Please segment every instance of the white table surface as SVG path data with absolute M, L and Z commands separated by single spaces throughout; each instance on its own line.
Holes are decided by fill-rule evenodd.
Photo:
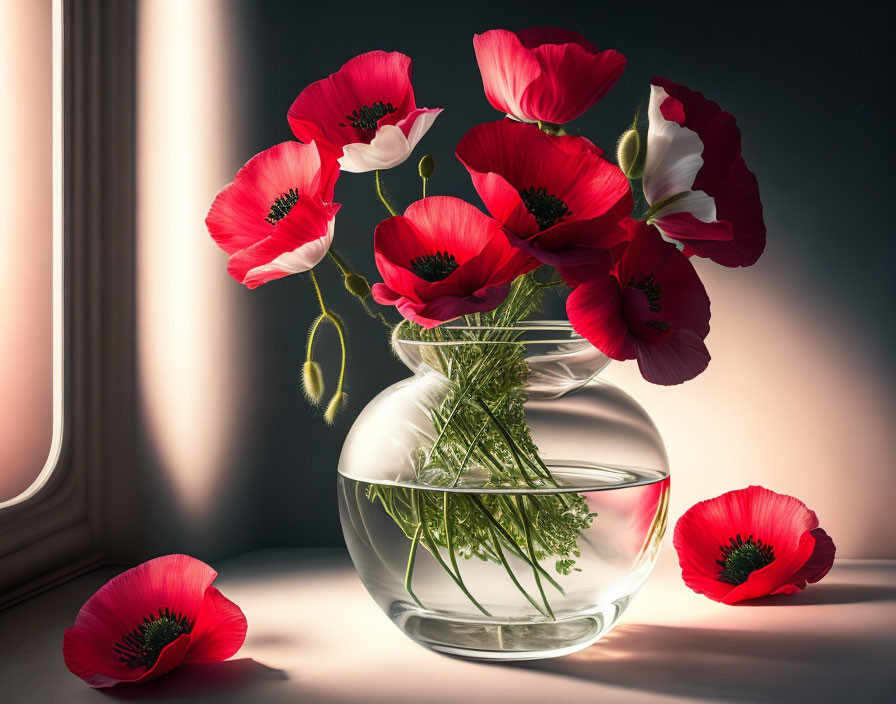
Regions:
M 185 666 L 147 685 L 93 690 L 66 670 L 61 655 L 62 635 L 84 601 L 118 570 L 103 568 L 0 613 L 0 702 L 73 704 L 121 699 L 201 703 L 336 702 L 430 703 L 619 702 L 896 702 L 896 561 L 838 560 L 827 579 L 795 597 L 774 597 L 758 605 L 725 607 L 692 593 L 681 582 L 671 545 L 666 544 L 658 568 L 615 630 L 594 646 L 566 658 L 511 664 L 468 662 L 433 653 L 413 643 L 394 627 L 364 591 L 343 549 L 286 549 L 257 551 L 219 562 L 217 586 L 246 612 L 250 634 L 241 650 L 231 662 Z

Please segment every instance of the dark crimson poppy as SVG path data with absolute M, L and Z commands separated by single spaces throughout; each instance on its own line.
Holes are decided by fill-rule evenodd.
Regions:
M 633 237 L 613 262 L 608 273 L 601 275 L 601 266 L 595 265 L 596 275 L 589 280 L 580 274 L 581 283 L 569 294 L 566 305 L 569 321 L 578 332 L 609 357 L 618 360 L 637 359 L 641 373 L 650 382 L 666 385 L 678 384 L 695 377 L 707 367 L 711 357 L 703 341 L 709 331 L 710 303 L 703 285 L 689 260 L 673 245 L 663 240 L 656 228 L 639 221 L 629 220 L 624 224 Z M 609 266 L 605 256 L 603 267 Z
M 307 143 L 314 141 L 335 154 L 343 171 L 362 172 L 391 168 L 405 161 L 442 109 L 417 108 L 411 83 L 411 58 L 398 52 L 372 51 L 353 58 L 332 75 L 308 86 L 296 99 L 288 111 L 288 121 L 297 139 Z
M 651 87 L 646 161 L 643 177 L 644 194 L 651 207 L 648 221 L 656 225 L 665 237 L 678 241 L 686 253 L 709 258 L 725 266 L 749 266 L 756 262 L 764 249 L 766 236 L 761 203 L 756 178 L 747 168 L 741 153 L 741 135 L 733 117 L 701 94 L 666 80 L 654 78 Z
M 214 241 L 231 256 L 227 270 L 233 278 L 251 288 L 281 277 L 311 269 L 326 255 L 333 238 L 335 216 L 341 205 L 332 202 L 335 183 L 339 173 L 338 166 L 332 156 L 319 152 L 316 143 L 306 145 L 286 141 L 257 154 L 239 170 L 234 180 L 217 195 L 206 218 L 206 225 Z
M 795 497 L 775 493 L 760 486 L 749 486 L 694 505 L 679 520 L 675 529 L 673 542 L 678 555 L 685 585 L 715 601 L 731 604 L 772 594 L 790 594 L 802 591 L 808 583 L 815 583 L 825 576 L 833 564 L 835 549 L 833 541 L 820 527 L 816 514 Z
M 499 29 L 473 36 L 474 49 L 482 77 L 485 93 L 492 106 L 520 121 L 531 122 L 565 123 L 581 115 L 603 96 L 618 80 L 626 64 L 625 57 L 613 50 L 601 50 L 587 41 L 578 32 L 546 27 L 526 29 L 518 33 Z
M 508 120 L 478 125 L 468 132 L 458 144 L 456 154 L 468 169 L 476 189 L 491 215 L 505 226 L 514 245 L 528 252 L 547 265 L 563 266 L 594 257 L 596 250 L 609 248 L 625 237 L 625 233 L 618 225 L 620 220 L 630 215 L 633 205 L 629 181 L 620 169 L 603 158 L 601 150 L 585 138 L 574 136 L 551 136 L 534 126 Z
M 144 682 L 160 676 L 185 662 L 214 662 L 227 659 L 237 652 L 245 640 L 247 623 L 241 610 L 211 585 L 218 574 L 209 566 L 189 556 L 174 554 L 150 560 L 115 577 L 96 592 L 82 607 L 73 626 L 65 630 L 63 649 L 64 660 L 70 671 L 94 687 L 108 687 L 121 682 Z
M 384 283 L 376 283 L 371 290 L 377 303 L 396 306 L 404 317 L 428 328 L 470 313 L 492 310 L 507 296 L 513 279 L 538 265 L 529 256 L 510 245 L 500 224 L 467 202 L 453 197 L 429 197 L 411 204 L 403 214 L 384 220 L 376 229 L 374 236 L 375 260 Z

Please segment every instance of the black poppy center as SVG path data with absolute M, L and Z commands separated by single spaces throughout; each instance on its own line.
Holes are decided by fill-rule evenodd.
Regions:
M 521 190 L 519 194 L 526 208 L 535 218 L 540 229 L 543 230 L 552 226 L 565 216 L 572 214 L 565 202 L 556 196 L 547 193 L 546 188 L 537 188 L 533 186 L 526 190 Z
M 436 252 L 435 254 L 422 256 L 411 260 L 411 266 L 414 272 L 421 278 L 429 282 L 436 282 L 444 279 L 460 266 L 453 255 L 446 253 Z
M 745 583 L 751 573 L 772 563 L 775 559 L 773 546 L 764 544 L 761 539 L 754 540 L 752 535 L 748 536 L 744 541 L 738 533 L 735 538 L 730 538 L 728 544 L 719 547 L 723 558 L 716 561 L 720 568 L 718 581 L 739 585 Z
M 348 123 L 338 123 L 340 127 L 350 126 L 354 128 L 362 130 L 373 131 L 377 129 L 378 121 L 386 115 L 396 112 L 396 108 L 389 102 L 378 101 L 369 106 L 365 105 L 360 108 L 345 116 Z
M 191 631 L 192 625 L 188 619 L 179 613 L 171 612 L 168 608 L 159 611 L 156 617 L 151 611 L 149 616 L 144 618 L 142 623 L 130 632 L 124 635 L 120 642 L 115 643 L 114 650 L 119 656 L 119 661 L 132 668 L 151 668 L 156 662 L 162 650 L 180 636 Z
M 286 217 L 294 206 L 298 203 L 300 196 L 298 192 L 295 188 L 291 188 L 275 199 L 271 206 L 268 214 L 264 219 L 273 226 L 280 220 Z
M 638 289 L 643 293 L 647 299 L 650 312 L 660 312 L 664 309 L 660 306 L 660 302 L 662 295 L 662 285 L 656 281 L 653 274 L 644 276 L 636 282 L 633 276 L 628 285 Z

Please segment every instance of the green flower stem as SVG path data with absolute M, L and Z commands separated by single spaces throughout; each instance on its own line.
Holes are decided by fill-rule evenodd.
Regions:
M 461 575 L 452 542 L 448 508 L 448 493 L 443 491 L 443 527 L 445 532 L 446 544 L 446 548 L 448 552 L 453 569 L 459 579 L 461 579 Z
M 491 617 L 491 614 L 485 609 L 481 605 L 471 594 L 459 576 L 454 574 L 442 558 L 437 546 L 434 541 L 423 520 L 423 539 L 427 546 L 430 552 L 444 570 L 452 579 L 473 604 L 486 616 Z M 420 515 L 423 515 L 423 499 L 421 490 L 416 490 L 419 510 Z
M 416 554 L 424 524 L 422 515 L 420 521 L 413 537 L 407 565 L 405 580 L 405 587 L 408 593 L 421 608 L 425 608 L 413 591 L 411 585 Z
M 375 181 L 377 193 L 381 201 L 392 217 L 397 216 L 396 212 L 390 204 L 384 194 L 381 181 L 380 170 L 375 170 Z
M 515 497 L 519 512 L 523 522 L 528 551 L 532 562 L 536 565 L 537 561 L 533 545 L 528 517 L 522 506 L 522 501 L 519 497 Z M 551 619 L 556 620 L 546 597 L 538 570 L 534 570 L 534 577 L 545 607 Z
M 469 495 L 469 499 L 473 502 L 483 515 L 495 528 L 513 550 L 515 554 L 543 575 L 561 594 L 566 594 L 563 589 L 544 569 L 537 561 L 526 555 L 525 551 L 497 520 L 494 517 L 483 504 L 480 498 L 475 495 Z
M 536 610 L 544 616 L 548 616 L 545 612 L 529 594 L 519 582 L 506 559 L 500 545 L 499 538 L 495 532 L 494 527 L 490 526 L 490 531 L 494 547 L 499 560 L 504 567 L 510 578 L 516 587 Z
M 321 317 L 327 319 L 334 327 L 338 334 L 341 352 L 341 359 L 340 368 L 335 395 L 341 394 L 343 390 L 345 375 L 347 356 L 347 348 L 345 340 L 345 334 L 342 322 L 339 318 L 329 311 L 324 301 L 321 288 L 313 269 L 310 269 L 309 272 L 319 303 L 321 311 Z M 309 340 L 307 361 L 311 361 L 311 342 L 313 342 L 313 332 L 316 332 L 317 325 L 320 319 L 314 323 L 312 335 Z
M 349 276 L 357 276 L 356 272 L 352 271 L 338 253 L 334 252 L 331 247 L 327 252 L 328 256 L 335 264 L 346 281 Z M 392 326 L 388 321 L 380 310 L 373 310 L 368 306 L 367 301 L 356 294 L 352 291 L 352 296 L 359 302 L 367 314 L 372 318 L 380 320 L 386 327 L 392 330 Z
M 479 441 L 482 434 L 488 426 L 490 421 L 486 420 L 480 427 L 476 434 L 473 438 L 461 462 L 458 466 L 458 470 L 452 483 L 452 488 L 456 487 L 462 474 L 468 463 L 471 456 Z
M 536 486 L 529 477 L 528 473 L 526 472 L 517 447 L 509 433 L 502 423 L 497 419 L 485 403 L 477 399 L 477 404 L 487 415 L 496 428 L 503 437 L 509 449 L 515 460 L 524 480 L 528 486 L 535 488 Z

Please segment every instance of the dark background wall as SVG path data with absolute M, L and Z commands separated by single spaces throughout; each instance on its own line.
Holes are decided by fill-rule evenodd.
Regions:
M 387 3 L 359 2 L 298 3 L 266 1 L 214 3 L 229 22 L 216 47 L 229 63 L 233 85 L 229 159 L 218 175 L 219 187 L 255 152 L 292 137 L 284 116 L 302 87 L 337 70 L 351 56 L 373 49 L 399 50 L 413 57 L 417 105 L 446 108 L 408 163 L 384 174 L 387 187 L 402 205 L 418 197 L 415 161 L 426 152 L 437 157 L 431 193 L 458 195 L 479 203 L 462 166 L 452 156 L 457 141 L 473 124 L 499 118 L 484 97 L 471 43 L 472 34 L 492 28 L 520 29 L 547 23 L 578 30 L 598 46 L 620 50 L 629 60 L 624 76 L 603 101 L 571 126 L 611 152 L 640 101 L 647 101 L 650 77 L 657 74 L 701 91 L 735 115 L 744 135 L 744 156 L 759 179 L 769 233 L 768 251 L 754 270 L 728 272 L 713 309 L 718 355 L 697 390 L 711 401 L 692 413 L 698 426 L 727 407 L 734 418 L 747 418 L 740 434 L 760 443 L 766 426 L 793 423 L 792 444 L 781 441 L 789 465 L 831 431 L 846 435 L 835 463 L 806 475 L 802 487 L 820 483 L 834 492 L 867 482 L 851 473 L 871 472 L 879 486 L 891 486 L 892 460 L 883 450 L 886 433 L 856 430 L 870 422 L 891 426 L 894 377 L 890 356 L 895 342 L 891 265 L 896 249 L 888 214 L 892 201 L 893 140 L 888 139 L 893 8 L 875 4 L 731 3 L 552 3 L 514 2 Z M 374 394 L 406 373 L 390 354 L 381 330 L 341 289 L 341 281 L 325 260 L 319 268 L 332 304 L 345 318 L 350 331 L 349 408 L 331 430 L 305 403 L 297 383 L 307 329 L 317 310 L 311 287 L 303 277 L 288 277 L 251 292 L 224 278 L 226 257 L 209 245 L 203 256 L 217 263 L 233 314 L 241 353 L 216 383 L 242 388 L 226 438 L 232 450 L 208 485 L 216 498 L 199 523 L 167 499 L 173 483 L 158 478 L 192 468 L 163 468 L 153 434 L 144 432 L 145 459 L 138 484 L 147 503 L 137 548 L 119 550 L 121 558 L 178 548 L 213 557 L 260 545 L 334 545 L 342 543 L 335 498 L 335 468 L 342 440 L 356 414 Z M 372 230 L 385 213 L 375 197 L 372 174 L 343 174 L 336 188 L 340 210 L 334 246 L 373 281 Z M 763 349 L 758 359 L 776 369 L 769 384 L 800 376 L 802 384 L 752 397 L 748 388 L 725 394 L 725 380 L 746 372 L 755 387 L 769 370 L 750 368 L 750 357 L 722 354 L 722 350 Z M 807 407 L 834 405 L 850 394 L 852 374 L 860 377 L 856 399 L 845 418 L 825 417 L 829 425 L 815 427 L 779 399 L 802 394 Z M 644 391 L 664 436 L 686 436 L 689 430 L 663 426 L 689 398 L 672 391 L 660 401 L 652 389 Z M 675 466 L 677 445 L 672 441 L 673 470 L 682 472 L 682 499 L 711 495 L 706 483 L 683 478 L 687 468 Z M 774 348 L 829 350 L 823 364 L 796 356 L 775 360 Z M 852 554 L 883 554 L 895 546 L 861 546 L 862 533 L 850 537 Z M 721 491 L 755 478 L 739 466 L 722 482 Z M 763 328 L 764 315 L 787 309 L 792 323 Z M 849 458 L 852 434 L 864 466 L 845 467 L 840 458 Z M 204 237 L 200 219 L 191 224 L 196 237 Z M 743 322 L 741 304 L 751 311 L 749 326 Z M 786 336 L 804 336 L 788 348 Z M 221 351 L 210 348 L 205 352 L 212 361 Z M 869 388 L 871 403 L 859 398 Z M 217 120 L 213 110 L 202 119 Z

